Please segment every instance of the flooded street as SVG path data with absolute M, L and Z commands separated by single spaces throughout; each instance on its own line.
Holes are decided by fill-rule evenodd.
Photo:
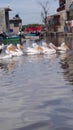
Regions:
M 45 55 L 33 55 L 28 56 L 26 55 L 19 57 L 13 57 L 12 59 L 0 60 L 0 130 L 73 130 L 73 50 L 68 53 L 61 54 Z M 56 39 L 51 38 L 50 43 L 52 40 L 58 45 L 59 45 L 61 41 L 66 40 L 67 44 L 72 48 L 72 41 L 71 37 L 70 39 L 66 37 L 65 39 L 60 38 L 58 42 L 56 37 Z

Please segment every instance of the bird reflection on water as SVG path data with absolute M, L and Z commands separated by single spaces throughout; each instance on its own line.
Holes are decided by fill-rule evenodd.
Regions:
M 0 69 L 8 70 L 12 70 L 16 68 L 17 66 L 17 62 L 18 64 L 19 65 L 23 63 L 23 58 L 21 57 L 14 57 L 11 59 L 0 60 Z

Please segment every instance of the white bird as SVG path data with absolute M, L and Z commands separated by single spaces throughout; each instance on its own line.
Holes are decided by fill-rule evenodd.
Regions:
M 50 48 L 53 48 L 57 51 L 61 53 L 68 52 L 66 51 L 70 50 L 68 46 L 63 42 L 64 43 L 60 44 L 62 45 L 57 47 L 52 43 L 49 44 Z
M 57 47 L 58 49 L 58 51 L 62 52 L 60 53 L 67 52 L 69 50 L 70 50 L 68 46 L 63 42 L 61 45 L 62 46 Z
M 50 48 L 48 44 L 46 42 L 42 42 L 42 47 L 44 55 L 45 54 L 52 54 L 56 53 L 56 50 L 54 48 Z
M 13 56 L 19 56 L 23 55 L 23 53 L 20 48 L 18 44 L 17 47 L 11 44 L 7 46 L 6 52 L 7 54 L 11 54 Z
M 6 54 L 5 52 L 7 47 L 8 46 L 3 44 L 1 45 L 0 46 L 0 59 L 5 59 L 12 58 L 12 55 L 10 54 Z
M 34 44 L 33 42 L 32 47 L 27 47 L 26 52 L 26 54 L 32 54 L 30 55 L 38 54 L 42 54 L 43 53 L 43 49 L 38 45 L 35 43 Z
M 4 44 L 1 44 L 0 47 L 0 49 L 3 49 L 4 48 Z
M 23 55 L 23 49 L 24 49 L 23 45 L 17 44 L 17 50 L 19 53 L 19 55 Z
M 3 44 L 1 44 L 0 47 L 0 52 L 1 54 L 5 45 Z

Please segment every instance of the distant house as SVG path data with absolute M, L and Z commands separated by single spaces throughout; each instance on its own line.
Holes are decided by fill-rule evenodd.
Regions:
M 73 15 L 70 10 L 70 8 L 69 10 L 71 3 L 72 5 L 72 0 L 59 0 L 59 9 L 58 7 L 57 11 L 60 16 L 60 26 L 58 28 L 58 32 L 64 32 L 65 31 L 65 27 L 67 27 L 67 29 L 66 30 L 70 32 L 70 24 L 66 24 L 68 23 L 68 20 L 70 23 L 69 19 L 70 21 L 72 16 L 73 18 Z M 70 15 L 71 15 L 71 16 L 70 17 Z
M 66 28 L 66 32 L 71 32 L 71 20 L 73 20 L 73 6 L 72 8 L 73 4 L 73 0 L 59 0 L 59 9 L 58 7 L 57 11 L 61 18 L 60 21 L 61 26 L 59 26 L 58 31 L 61 32 L 65 32 L 65 28 Z
M 12 10 L 8 7 L 6 8 L 0 8 L 0 32 L 5 31 L 3 32 L 8 32 L 10 27 L 9 26 L 9 11 L 10 11 Z
M 22 26 L 22 19 L 18 16 L 20 15 L 16 14 L 15 17 L 12 17 L 14 18 L 9 20 L 10 24 L 10 32 L 14 34 L 17 34 L 20 30 L 21 32 Z
M 73 0 L 72 3 L 71 3 L 67 12 L 68 21 L 69 20 L 73 20 Z

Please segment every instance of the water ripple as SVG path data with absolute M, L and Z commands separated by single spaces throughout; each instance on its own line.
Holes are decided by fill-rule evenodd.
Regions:
M 68 56 L 63 54 L 64 55 L 52 56 L 54 55 L 50 56 L 52 57 L 44 55 L 38 56 L 27 56 L 25 55 L 21 57 L 17 58 L 15 57 L 8 61 L 0 61 L 0 129 L 3 130 L 11 130 L 9 129 L 16 130 L 66 130 L 73 130 L 73 79 L 73 54 L 69 55 Z

